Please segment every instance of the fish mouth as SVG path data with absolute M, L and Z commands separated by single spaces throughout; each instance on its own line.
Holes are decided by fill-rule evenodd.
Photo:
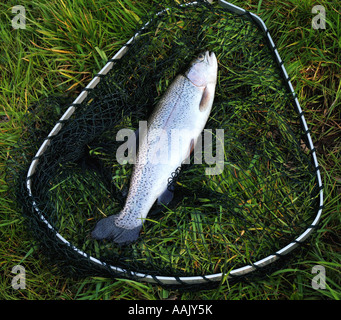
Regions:
M 212 76 L 216 75 L 217 66 L 218 68 L 218 63 L 214 52 L 205 51 L 200 54 L 204 57 L 198 57 L 192 61 L 191 67 L 183 74 L 194 86 L 202 88 L 206 87 L 206 84 L 211 81 Z
M 209 65 L 213 65 L 216 61 L 216 57 L 214 52 L 211 52 L 211 53 L 208 51 L 206 51 L 205 54 L 205 63 L 206 61 Z

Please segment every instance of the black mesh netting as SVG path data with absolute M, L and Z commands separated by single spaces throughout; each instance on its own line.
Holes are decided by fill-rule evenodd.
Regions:
M 27 169 L 40 146 L 71 102 L 64 98 L 46 98 L 36 104 L 27 118 L 19 148 L 12 153 L 12 172 L 18 184 L 18 200 L 30 222 L 31 229 L 55 257 L 76 268 L 78 273 L 89 269 L 94 275 L 102 272 L 99 265 L 90 261 L 89 256 L 116 267 L 132 272 L 175 277 L 224 273 L 262 259 L 284 247 L 302 234 L 315 218 L 318 189 L 314 167 L 306 136 L 285 79 L 265 35 L 247 15 L 240 16 L 220 7 L 200 2 L 196 5 L 176 6 L 157 16 L 151 14 L 145 21 L 150 21 L 128 48 L 125 55 L 114 63 L 112 68 L 88 94 L 69 119 L 61 122 L 62 128 L 58 134 L 51 138 L 49 146 L 39 158 L 39 162 L 32 177 L 32 198 L 28 194 L 26 183 Z M 180 171 L 174 173 L 175 197 L 167 207 L 153 205 L 138 240 L 130 245 L 119 246 L 109 241 L 96 241 L 89 236 L 96 223 L 104 216 L 118 213 L 123 208 L 133 166 L 129 164 L 121 165 L 116 161 L 116 150 L 123 143 L 115 138 L 121 128 L 137 129 L 140 120 L 146 120 L 163 93 L 177 74 L 187 68 L 191 60 L 202 50 L 214 51 L 218 60 L 218 79 L 212 112 L 206 126 L 214 133 L 216 129 L 224 129 L 224 169 L 220 175 L 205 175 L 206 163 L 184 165 Z M 120 276 L 119 271 L 107 268 L 115 276 Z M 57 232 L 72 245 L 64 244 Z M 75 247 L 86 255 L 77 253 Z M 47 221 L 54 229 L 48 228 Z

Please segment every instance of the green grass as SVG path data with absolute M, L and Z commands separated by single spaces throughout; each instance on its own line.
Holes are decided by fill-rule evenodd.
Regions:
M 4 299 L 159 299 L 174 297 L 182 299 L 339 299 L 341 289 L 338 273 L 340 266 L 340 255 L 338 251 L 340 228 L 340 185 L 341 181 L 340 140 L 340 47 L 341 29 L 337 1 L 330 2 L 322 1 L 327 13 L 327 30 L 313 30 L 311 26 L 313 1 L 232 1 L 236 4 L 260 15 L 268 27 L 295 87 L 318 153 L 324 186 L 325 204 L 321 225 L 313 244 L 300 260 L 270 275 L 265 279 L 248 284 L 242 283 L 233 284 L 225 283 L 218 289 L 184 293 L 176 291 L 168 291 L 157 286 L 125 280 L 112 280 L 98 277 L 76 280 L 69 279 L 58 272 L 54 264 L 46 261 L 25 230 L 25 221 L 18 213 L 5 181 L 4 172 L 9 154 L 21 135 L 22 116 L 30 105 L 39 99 L 52 94 L 63 93 L 76 94 L 86 85 L 105 63 L 131 36 L 139 19 L 148 11 L 152 4 L 138 1 L 78 1 L 74 4 L 67 0 L 56 1 L 22 2 L 27 12 L 27 29 L 14 31 L 11 26 L 11 7 L 17 4 L 13 1 L 0 5 L 1 18 L 0 85 L 2 93 L 0 97 L 1 153 L 1 242 L 1 266 L 4 275 L 0 281 L 0 296 Z M 11 286 L 11 268 L 18 263 L 26 267 L 26 290 L 13 290 Z M 326 267 L 327 289 L 316 291 L 311 287 L 312 267 L 318 264 Z M 90 204 L 92 200 L 85 192 L 82 204 Z M 252 77 L 244 79 L 252 84 Z M 204 240 L 201 249 L 206 250 Z M 156 254 L 158 249 L 155 243 Z

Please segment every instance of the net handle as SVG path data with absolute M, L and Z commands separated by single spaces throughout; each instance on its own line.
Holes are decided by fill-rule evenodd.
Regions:
M 293 250 L 309 236 L 317 226 L 322 214 L 323 202 L 323 188 L 320 171 L 314 146 L 301 108 L 283 63 L 280 57 L 276 47 L 264 22 L 261 18 L 256 15 L 228 2 L 223 0 L 218 0 L 219 5 L 238 15 L 247 15 L 266 35 L 270 45 L 275 55 L 277 62 L 280 66 L 289 88 L 294 98 L 296 108 L 301 120 L 309 143 L 309 147 L 312 153 L 318 183 L 320 200 L 318 212 L 312 224 L 301 235 L 286 246 L 275 253 L 264 258 L 252 264 L 230 271 L 228 275 L 221 273 L 212 274 L 204 276 L 178 277 L 162 276 L 154 276 L 142 273 L 134 272 L 110 265 L 91 256 L 73 245 L 68 241 L 56 230 L 53 227 L 44 216 L 33 199 L 32 202 L 34 208 L 42 222 L 46 224 L 56 235 L 60 241 L 82 256 L 87 258 L 92 262 L 104 267 L 109 268 L 114 272 L 148 282 L 167 284 L 192 284 L 205 283 L 213 281 L 220 281 L 226 276 L 230 278 L 247 274 L 272 263 Z M 62 116 L 42 144 L 31 162 L 26 179 L 26 186 L 30 197 L 33 197 L 32 190 L 33 176 L 39 162 L 39 158 L 43 155 L 50 143 L 50 139 L 60 131 L 63 125 L 62 121 L 68 120 L 74 112 L 77 104 L 82 103 L 90 90 L 94 89 L 100 81 L 102 76 L 106 75 L 113 66 L 116 60 L 120 59 L 127 51 L 128 47 L 139 34 L 149 25 L 149 21 L 132 37 L 128 41 L 107 63 L 100 71 L 82 91 Z M 155 14 L 158 16 L 168 11 L 169 7 Z M 183 6 L 195 5 L 199 2 L 194 2 L 181 5 Z

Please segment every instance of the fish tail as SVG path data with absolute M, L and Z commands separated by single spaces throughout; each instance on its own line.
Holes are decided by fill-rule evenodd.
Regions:
M 91 234 L 94 239 L 101 240 L 105 239 L 110 240 L 119 244 L 123 244 L 132 242 L 137 240 L 139 236 L 140 231 L 142 227 L 142 225 L 136 227 L 131 229 L 124 228 L 119 226 L 115 223 L 117 218 L 120 215 L 113 215 L 106 218 L 101 219 L 96 225 L 94 229 Z

